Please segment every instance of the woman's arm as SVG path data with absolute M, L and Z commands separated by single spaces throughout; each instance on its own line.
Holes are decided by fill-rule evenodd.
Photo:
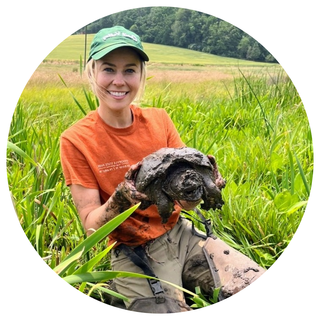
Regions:
M 126 174 L 124 181 L 119 184 L 112 195 L 110 197 L 104 204 L 101 204 L 99 190 L 87 188 L 76 184 L 70 186 L 71 194 L 74 202 L 82 223 L 87 233 L 90 234 L 118 215 L 132 206 L 143 200 L 147 200 L 146 196 L 135 189 L 134 178 L 140 167 L 140 163 L 131 166 Z
M 98 229 L 107 222 L 120 213 L 116 211 L 107 210 L 109 207 L 108 201 L 102 205 L 100 199 L 99 191 L 95 189 L 91 189 L 84 187 L 80 185 L 71 185 L 70 188 L 73 200 L 85 231 L 89 234 Z

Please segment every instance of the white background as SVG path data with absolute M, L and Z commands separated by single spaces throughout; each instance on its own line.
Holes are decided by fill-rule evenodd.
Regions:
M 225 20 L 251 35 L 271 52 L 289 75 L 298 90 L 307 112 L 313 135 L 315 159 L 318 160 L 319 146 L 318 100 L 319 92 L 319 22 L 317 1 L 282 1 L 198 0 L 193 2 L 181 1 L 135 1 L 134 5 L 125 4 L 121 5 L 99 0 L 86 1 L 78 0 L 34 1 L 1 1 L 1 8 L 1 87 L 0 163 L 1 201 L 1 240 L 0 261 L 1 319 L 105 319 L 110 316 L 148 319 L 150 315 L 126 311 L 110 307 L 85 296 L 60 279 L 40 258 L 31 246 L 18 222 L 11 203 L 7 183 L 5 162 L 7 137 L 13 111 L 27 81 L 41 62 L 60 42 L 85 25 L 104 16 L 128 9 L 149 6 L 173 6 L 205 12 Z M 319 319 L 319 309 L 318 305 L 319 289 L 318 239 L 319 211 L 316 205 L 316 199 L 319 194 L 319 173 L 317 160 L 311 194 L 305 215 L 297 232 L 290 244 L 281 257 L 261 279 L 237 295 L 216 305 L 192 312 L 167 316 L 190 318 L 208 316 L 213 319 L 296 319 Z M 152 315 L 152 317 L 162 317 L 165 315 Z

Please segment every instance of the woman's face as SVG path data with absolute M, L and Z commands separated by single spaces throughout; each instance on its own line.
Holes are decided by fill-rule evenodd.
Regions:
M 97 92 L 101 107 L 105 106 L 113 110 L 118 111 L 129 106 L 136 96 L 140 86 L 141 80 L 141 61 L 138 54 L 134 50 L 127 47 L 114 50 L 98 61 L 96 65 L 97 69 L 96 78 L 96 83 L 99 89 Z

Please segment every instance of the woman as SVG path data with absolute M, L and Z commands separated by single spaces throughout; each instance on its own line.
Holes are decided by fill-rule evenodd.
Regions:
M 145 195 L 138 192 L 134 185 L 134 176 L 139 168 L 139 162 L 146 156 L 164 147 L 176 148 L 185 146 L 175 127 L 165 110 L 156 108 L 140 108 L 131 103 L 143 93 L 146 75 L 145 62 L 149 60 L 138 35 L 120 26 L 100 30 L 93 39 L 86 69 L 93 90 L 99 101 L 99 107 L 65 131 L 61 137 L 61 160 L 66 183 L 70 188 L 74 202 L 84 227 L 89 234 L 134 204 L 146 199 Z M 191 290 L 200 285 L 203 294 L 211 294 L 213 289 L 220 285 L 214 275 L 203 249 L 206 241 L 202 236 L 193 232 L 190 223 L 180 217 L 181 206 L 188 210 L 192 209 L 197 203 L 180 202 L 166 223 L 162 224 L 155 205 L 143 210 L 137 210 L 110 235 L 110 242 L 117 241 L 116 248 L 112 250 L 111 264 L 113 269 L 139 273 L 150 272 L 160 278 Z M 186 303 L 182 291 L 160 282 L 152 283 L 146 279 L 132 278 L 117 278 L 114 282 L 114 289 L 131 300 L 124 305 L 127 309 L 145 312 L 167 313 L 191 310 Z M 138 260 L 147 260 L 147 266 L 137 263 L 132 257 L 132 249 L 140 253 Z

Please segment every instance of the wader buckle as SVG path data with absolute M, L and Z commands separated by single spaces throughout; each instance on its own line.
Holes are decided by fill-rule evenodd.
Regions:
M 149 284 L 152 291 L 155 297 L 156 301 L 157 304 L 162 303 L 166 302 L 165 301 L 164 291 L 159 280 L 152 279 L 148 279 Z
M 133 248 L 127 246 L 123 244 L 120 244 L 119 247 L 131 261 L 141 268 L 146 275 L 153 277 L 158 279 L 147 279 L 150 287 L 155 298 L 157 304 L 164 303 L 166 299 L 165 298 L 165 293 L 157 276 L 155 275 L 146 255 L 145 250 L 140 246 Z

